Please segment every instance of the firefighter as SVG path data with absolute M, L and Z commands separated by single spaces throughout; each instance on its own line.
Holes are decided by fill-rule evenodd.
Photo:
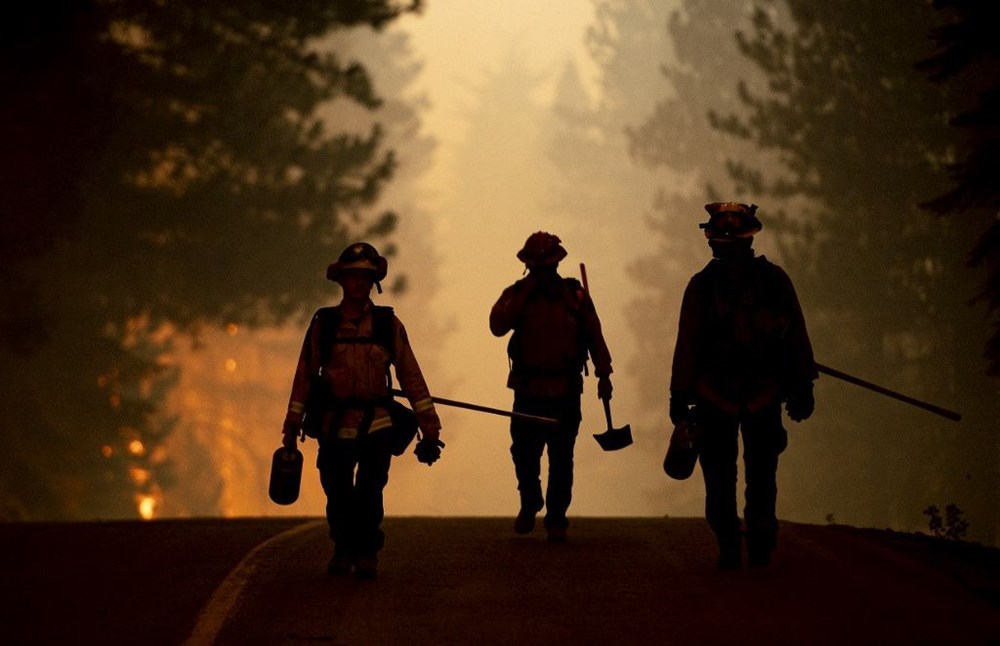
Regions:
M 294 376 L 288 410 L 283 427 L 284 445 L 293 447 L 300 433 L 317 438 L 319 445 L 317 464 L 323 489 L 327 497 L 326 514 L 334 550 L 328 565 L 329 574 L 346 574 L 353 570 L 358 578 L 373 578 L 377 573 L 378 555 L 385 541 L 381 525 L 384 516 L 383 489 L 387 485 L 391 456 L 401 454 L 419 428 L 422 435 L 415 450 L 419 461 L 431 465 L 441 454 L 440 421 L 402 323 L 388 307 L 375 306 L 370 298 L 371 290 L 387 275 L 387 261 L 368 243 L 361 242 L 348 246 L 328 269 L 327 278 L 340 284 L 344 296 L 338 305 L 317 310 L 308 327 Z M 412 426 L 391 413 L 399 409 L 391 394 L 390 364 L 394 366 L 396 377 L 417 419 Z
M 706 518 L 717 539 L 720 569 L 735 570 L 742 566 L 742 536 L 736 501 L 738 434 L 742 434 L 744 453 L 746 547 L 749 566 L 766 567 L 776 545 L 778 526 L 776 516 L 776 476 L 779 455 L 787 446 L 787 434 L 782 424 L 782 402 L 791 420 L 799 422 L 808 418 L 814 410 L 813 382 L 818 376 L 804 318 L 791 280 L 781 268 L 753 252 L 753 236 L 763 228 L 754 205 L 728 202 L 706 204 L 709 220 L 701 225 L 713 255 L 711 262 L 691 279 L 684 293 L 671 373 L 669 415 L 675 426 L 693 419 L 698 427 L 698 449 L 706 490 Z
M 581 419 L 582 372 L 589 352 L 598 381 L 598 396 L 610 399 L 612 392 L 611 375 L 611 357 L 601 330 L 601 324 L 592 300 L 577 279 L 560 277 L 557 265 L 567 254 L 558 237 L 546 232 L 537 232 L 530 235 L 516 257 L 526 265 L 528 275 L 505 289 L 489 314 L 490 331 L 499 338 L 513 331 L 507 348 L 511 367 L 506 385 L 514 391 L 513 411 L 558 419 L 558 426 L 518 419 L 511 420 L 511 452 L 520 498 L 520 509 L 514 524 L 515 533 L 526 534 L 533 530 L 537 513 L 545 508 L 544 524 L 549 542 L 560 543 L 566 541 L 568 521 L 566 516 L 572 497 L 574 447 Z M 540 477 L 541 455 L 547 447 L 549 468 L 546 493 L 543 499 Z

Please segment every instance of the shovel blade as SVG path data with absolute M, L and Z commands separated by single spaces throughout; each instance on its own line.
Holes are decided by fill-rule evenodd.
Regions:
M 632 444 L 633 440 L 630 424 L 618 429 L 609 429 L 603 433 L 599 434 L 593 434 L 595 439 L 604 451 L 612 451 L 622 449 Z

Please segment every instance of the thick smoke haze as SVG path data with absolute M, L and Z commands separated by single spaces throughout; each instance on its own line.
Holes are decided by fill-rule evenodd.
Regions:
M 393 150 L 395 169 L 373 197 L 338 208 L 337 241 L 367 238 L 389 257 L 389 276 L 375 302 L 395 307 L 434 395 L 508 409 L 506 340 L 490 336 L 486 318 L 495 299 L 525 270 L 514 254 L 534 230 L 555 232 L 569 252 L 559 271 L 578 278 L 583 263 L 614 361 L 614 423 L 631 425 L 636 445 L 608 454 L 590 436 L 606 429 L 593 375 L 586 379 L 571 516 L 700 516 L 705 502 L 700 471 L 683 483 L 667 479 L 660 466 L 671 428 L 666 412 L 679 302 L 688 279 L 711 258 L 701 230 L 706 201 L 729 200 L 758 203 L 764 226 L 754 249 L 786 268 L 799 291 L 818 361 L 963 413 L 958 424 L 824 376 L 816 384 L 817 413 L 802 425 L 786 420 L 790 441 L 779 468 L 779 518 L 926 531 L 926 507 L 955 504 L 965 513 L 971 540 L 1000 543 L 998 385 L 981 356 L 990 328 L 984 303 L 974 301 L 985 276 L 966 262 L 985 221 L 949 219 L 923 212 L 917 206 L 948 189 L 941 153 L 952 148 L 942 90 L 914 66 L 934 50 L 927 33 L 939 17 L 930 9 L 895 8 L 908 18 L 889 30 L 874 3 L 856 2 L 853 27 L 837 21 L 838 7 L 812 13 L 803 2 L 716 3 L 700 1 L 518 0 L 502 3 L 428 1 L 420 14 L 404 14 L 379 30 L 357 25 L 307 39 L 310 50 L 363 64 L 382 103 L 372 108 L 350 94 L 317 102 L 310 116 L 330 130 L 363 136 L 381 127 L 378 151 Z M 153 322 L 136 336 L 153 338 L 171 371 L 159 416 L 167 427 L 158 446 L 132 445 L 151 465 L 130 473 L 138 511 L 145 517 L 319 515 L 325 505 L 315 469 L 315 442 L 307 442 L 302 496 L 291 508 L 276 507 L 266 495 L 270 453 L 278 446 L 291 380 L 309 313 L 243 322 L 224 311 L 193 326 Z M 388 515 L 514 516 L 518 504 L 506 419 L 439 406 L 446 449 L 431 469 L 407 455 L 394 461 L 385 496 Z M 340 294 L 323 276 L 336 251 L 308 248 L 292 263 L 288 246 L 273 245 L 274 257 L 260 264 L 319 304 L 334 304 Z M 825 51 L 790 68 L 763 65 L 780 33 Z M 255 265 L 192 265 L 191 289 Z M 12 518 L 74 517 L 71 512 L 34 511 L 10 495 L 3 513 Z M 253 239 L 232 231 L 228 243 L 267 256 L 269 240 L 252 228 Z M 853 60 L 844 43 L 858 41 L 877 51 Z M 123 515 L 90 507 L 74 512 L 78 518 Z M 173 474 L 159 482 L 156 469 L 167 464 Z

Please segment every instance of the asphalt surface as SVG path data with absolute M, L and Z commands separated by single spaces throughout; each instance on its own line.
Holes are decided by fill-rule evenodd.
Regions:
M 385 523 L 388 539 L 375 581 L 360 581 L 350 576 L 330 577 L 324 570 L 331 551 L 323 524 L 316 519 L 226 520 L 0 525 L 4 574 L 0 642 L 11 644 L 202 644 L 662 644 L 844 644 L 1000 644 L 1000 604 L 962 584 L 948 568 L 928 565 L 863 534 L 843 528 L 782 523 L 779 549 L 772 564 L 764 570 L 717 571 L 711 537 L 702 519 L 573 519 L 567 544 L 548 544 L 541 526 L 528 536 L 515 536 L 507 518 L 388 518 Z

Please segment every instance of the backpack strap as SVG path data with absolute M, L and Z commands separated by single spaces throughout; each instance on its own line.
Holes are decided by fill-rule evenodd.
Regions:
M 318 345 L 319 355 L 317 359 L 321 367 L 331 356 L 334 344 L 351 344 L 374 343 L 379 345 L 386 349 L 390 357 L 390 363 L 395 362 L 393 321 L 394 317 L 394 309 L 389 306 L 373 306 L 372 316 L 372 336 L 345 337 L 337 337 L 336 333 L 341 322 L 340 308 L 332 307 L 318 309 L 316 316 L 319 325 L 318 336 Z M 391 391 L 392 383 L 390 370 L 387 366 L 387 383 Z

